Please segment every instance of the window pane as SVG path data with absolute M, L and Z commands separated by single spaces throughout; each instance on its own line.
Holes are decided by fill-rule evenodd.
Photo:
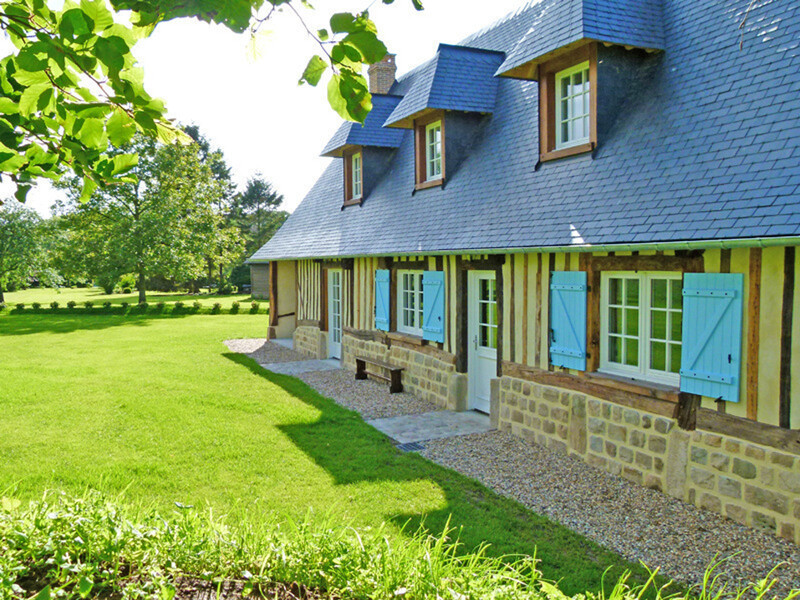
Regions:
M 667 311 L 653 310 L 651 313 L 651 330 L 650 337 L 653 339 L 657 339 L 662 340 L 666 339 L 667 325 Z
M 609 339 L 609 348 L 608 357 L 610 362 L 621 363 L 622 361 L 622 338 L 614 336 L 610 336 Z
M 609 308 L 609 322 L 608 329 L 609 333 L 622 333 L 622 309 L 618 308 Z
M 682 298 L 681 281 L 677 280 L 671 280 L 670 283 L 671 294 L 670 295 L 670 306 L 673 308 L 682 308 Z
M 636 307 L 639 306 L 639 283 L 638 279 L 627 279 L 625 282 L 625 305 Z
M 490 345 L 492 348 L 496 349 L 497 347 L 497 340 L 498 330 L 496 327 L 492 327 L 490 331 L 491 332 Z
M 639 362 L 639 342 L 637 339 L 629 338 L 625 338 L 625 365 L 638 366 Z
M 678 344 L 670 344 L 670 360 L 669 371 L 675 373 L 679 373 L 680 369 L 682 347 Z
M 609 304 L 618 305 L 622 304 L 622 280 L 614 278 L 609 280 Z
M 628 335 L 639 336 L 639 313 L 638 309 L 625 309 L 625 333 Z
M 667 304 L 667 281 L 662 279 L 657 279 L 652 281 L 651 306 L 654 308 L 666 308 Z
M 650 358 L 650 368 L 662 371 L 666 369 L 666 351 L 667 346 L 666 343 L 660 342 L 652 342 L 650 348 L 651 353 Z
M 680 341 L 682 338 L 682 313 L 676 311 L 670 313 L 670 339 L 674 341 Z

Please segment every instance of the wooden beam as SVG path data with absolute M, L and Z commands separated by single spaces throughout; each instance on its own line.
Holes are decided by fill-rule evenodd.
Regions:
M 516 333 L 515 298 L 516 294 L 515 285 L 515 272 L 517 259 L 516 255 L 511 254 L 509 264 L 509 308 L 509 357 L 512 362 L 516 362 L 515 353 Z
M 278 286 L 277 265 L 277 261 L 269 261 L 269 267 L 270 285 L 269 296 L 270 308 L 269 306 L 270 324 L 272 326 L 277 326 L 278 322 Z
M 760 311 L 762 252 L 761 248 L 750 248 L 748 299 L 748 338 L 747 361 L 746 418 L 756 420 L 758 411 L 758 395 L 760 327 Z
M 455 351 L 456 357 L 456 371 L 460 373 L 466 373 L 468 370 L 468 330 L 467 275 L 463 266 L 463 261 L 461 256 L 456 256 L 456 330 Z
M 784 284 L 783 288 L 781 332 L 780 376 L 779 399 L 779 426 L 788 430 L 791 426 L 791 376 L 792 354 L 792 334 L 794 299 L 795 277 L 795 247 L 787 246 L 784 251 Z
M 328 330 L 328 273 L 328 269 L 324 268 L 320 268 L 320 324 L 321 330 L 326 331 Z
M 591 256 L 592 269 L 599 271 L 668 271 L 691 272 L 704 272 L 703 250 L 693 250 L 677 255 L 641 255 L 619 256 L 613 255 L 596 257 Z
M 679 395 L 677 418 L 679 427 L 687 431 L 692 431 L 696 430 L 697 412 L 701 401 L 701 397 L 695 394 L 680 392 Z
M 528 331 L 529 322 L 528 317 L 528 308 L 529 304 L 528 291 L 529 269 L 529 256 L 526 252 L 523 256 L 523 273 L 522 290 L 523 310 L 522 333 L 522 363 L 528 365 L 528 344 L 529 340 Z
M 498 323 L 497 332 L 497 352 L 496 371 L 497 377 L 502 377 L 503 373 L 503 360 L 504 338 L 503 334 L 504 324 L 504 304 L 503 265 L 499 264 L 496 268 L 496 294 Z
M 697 412 L 697 428 L 702 430 L 734 437 L 753 443 L 759 444 L 797 455 L 800 455 L 800 430 L 789 430 L 779 427 L 727 414 L 722 414 L 708 409 L 700 408 Z
M 547 285 L 545 291 L 545 295 L 548 306 L 548 322 L 543 324 L 545 331 L 545 337 L 547 341 L 546 346 L 547 349 L 545 359 L 548 371 L 553 371 L 555 367 L 551 364 L 549 355 L 550 339 L 550 320 L 552 319 L 550 303 L 550 282 L 552 275 L 556 267 L 556 254 L 552 251 L 549 255 L 549 264 L 547 278 Z
M 720 262 L 719 273 L 730 273 L 731 263 L 731 249 L 722 248 L 720 252 Z M 726 401 L 717 398 L 716 403 L 716 410 L 721 413 L 726 413 Z
M 541 323 L 542 313 L 542 276 L 543 278 L 542 270 L 543 266 L 542 253 L 537 253 L 537 273 L 535 289 L 536 297 L 536 313 L 534 325 L 534 332 L 535 344 L 534 348 L 535 356 L 534 361 L 536 367 L 541 367 L 540 357 L 541 359 L 542 331 Z

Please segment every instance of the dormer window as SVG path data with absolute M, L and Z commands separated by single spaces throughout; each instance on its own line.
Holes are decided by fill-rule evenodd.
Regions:
M 442 111 L 436 111 L 416 120 L 414 124 L 416 140 L 415 146 L 416 156 L 416 189 L 422 189 L 442 185 L 446 175 L 445 170 L 445 133 L 444 116 Z
M 426 126 L 426 180 L 440 179 L 442 175 L 442 125 L 441 121 L 436 121 Z
M 363 196 L 363 154 L 360 148 L 356 148 L 345 152 L 343 155 L 344 165 L 344 206 L 361 203 Z
M 556 149 L 568 148 L 590 141 L 590 93 L 589 62 L 587 61 L 573 67 L 559 72 L 555 74 L 556 90 Z
M 590 44 L 539 65 L 540 111 L 539 133 L 540 137 L 540 160 L 545 161 L 590 151 L 595 147 L 597 140 L 597 50 L 595 44 Z

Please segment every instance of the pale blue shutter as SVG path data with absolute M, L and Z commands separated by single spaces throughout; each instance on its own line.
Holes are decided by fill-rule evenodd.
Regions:
M 431 341 L 444 342 L 445 308 L 445 287 L 444 272 L 438 271 L 424 271 L 423 276 L 423 339 Z
M 550 294 L 550 361 L 551 365 L 586 371 L 587 279 L 586 272 L 576 271 L 574 272 L 555 272 L 551 273 Z
M 680 374 L 680 389 L 685 392 L 735 402 L 739 400 L 743 297 L 743 274 L 710 274 L 688 273 L 684 275 L 683 296 L 682 355 Z
M 390 274 L 389 270 L 376 270 L 375 275 L 375 327 L 376 329 L 388 332 L 390 327 Z

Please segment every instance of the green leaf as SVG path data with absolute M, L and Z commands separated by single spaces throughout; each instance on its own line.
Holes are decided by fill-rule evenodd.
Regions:
M 107 38 L 98 38 L 95 44 L 94 50 L 100 61 L 107 66 L 112 73 L 118 73 L 125 65 L 125 55 L 129 54 L 130 50 L 128 46 L 123 39 L 117 36 L 112 36 Z
M 375 33 L 367 31 L 348 34 L 342 41 L 342 43 L 348 43 L 357 48 L 366 63 L 376 63 L 382 60 L 386 55 L 388 51 L 384 43 L 380 41 Z
M 106 124 L 106 131 L 110 141 L 114 146 L 119 147 L 123 146 L 131 141 L 136 131 L 136 126 L 134 120 L 123 110 L 118 108 L 114 110 L 112 115 Z
M 47 59 L 37 56 L 37 52 L 41 52 L 41 48 L 36 48 L 42 44 L 38 42 L 23 48 L 16 57 L 16 64 L 24 71 L 36 72 L 46 68 L 48 63 Z
M 32 185 L 26 184 L 19 184 L 14 194 L 14 196 L 20 203 L 24 203 L 26 201 L 27 195 L 32 188 Z M 46 589 L 48 594 L 44 597 L 49 599 L 49 587 L 46 587 L 38 594 L 34 600 L 40 600 L 43 591 L 44 593 Z
M 94 24 L 90 17 L 82 10 L 78 8 L 73 8 L 63 13 L 58 26 L 59 32 L 62 36 L 71 40 L 83 36 L 91 34 L 94 29 Z
M 0 97 L 0 114 L 19 114 L 19 106 L 14 101 L 7 97 Z
M 313 55 L 303 73 L 299 83 L 307 83 L 315 87 L 319 82 L 323 74 L 328 67 L 328 63 L 318 55 Z
M 82 204 L 83 203 L 87 202 L 91 197 L 94 192 L 97 188 L 97 184 L 92 180 L 88 177 L 84 177 L 82 191 L 79 200 Z
M 322 28 L 324 29 L 319 29 L 317 32 L 317 37 L 318 37 L 320 41 L 327 41 L 329 38 L 329 33 L 326 29 Z
M 33 85 L 24 90 L 20 98 L 19 105 L 19 113 L 24 116 L 30 116 L 36 109 L 37 104 L 40 97 L 47 90 L 53 91 L 48 83 L 41 83 L 39 84 Z
M 85 598 L 89 596 L 93 587 L 93 583 L 92 580 L 84 576 L 80 581 L 78 585 L 78 592 L 81 597 Z
M 42 70 L 33 72 L 22 70 L 18 70 L 13 75 L 14 80 L 20 84 L 27 87 L 38 84 L 43 83 L 49 84 L 49 80 L 45 71 Z
M 104 0 L 81 0 L 80 5 L 81 10 L 93 20 L 95 31 L 101 31 L 113 25 L 114 21 L 112 13 L 107 8 Z
M 122 154 L 114 156 L 112 160 L 113 166 L 111 172 L 111 176 L 119 175 L 127 172 L 134 168 L 138 164 L 139 158 L 137 154 L 131 154 Z
M 371 97 L 364 77 L 349 70 L 343 70 L 338 74 L 334 75 L 328 85 L 328 101 L 332 108 L 345 119 L 357 122 L 363 123 L 372 107 Z
M 330 17 L 330 25 L 333 33 L 350 33 L 356 30 L 356 17 L 350 13 L 336 13 Z
M 87 118 L 76 135 L 83 144 L 91 148 L 105 149 L 107 142 L 107 138 L 104 131 L 104 124 L 101 119 L 91 118 Z

